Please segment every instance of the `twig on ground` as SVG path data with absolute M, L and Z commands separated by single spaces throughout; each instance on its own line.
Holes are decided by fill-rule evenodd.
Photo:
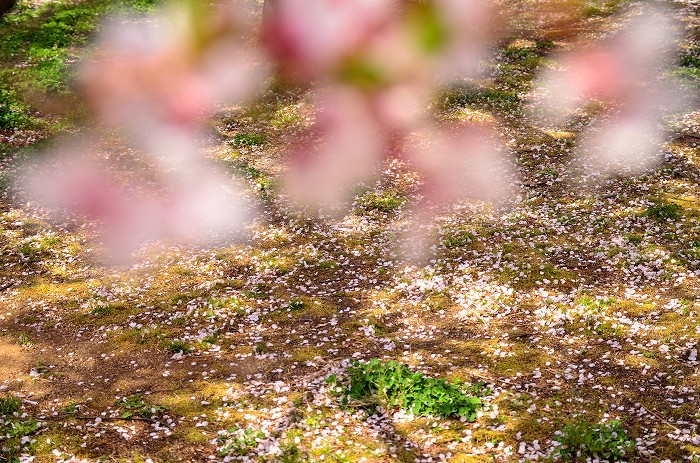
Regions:
M 3 291 L 13 286 L 15 283 L 14 281 L 10 281 L 12 282 L 5 283 L 1 285 L 0 286 L 0 291 Z

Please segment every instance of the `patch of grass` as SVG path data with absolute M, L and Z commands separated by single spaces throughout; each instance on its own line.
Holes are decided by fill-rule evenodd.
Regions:
M 700 80 L 700 68 L 690 67 L 681 67 L 674 69 L 671 73 L 672 76 L 676 77 L 692 84 L 698 84 Z
M 281 274 L 286 274 L 291 270 L 289 262 L 283 257 L 270 256 L 262 259 L 262 264 L 266 269 L 270 269 L 275 271 Z
M 294 350 L 290 353 L 292 354 L 291 360 L 294 362 L 302 363 L 313 360 L 317 357 L 323 357 L 325 352 L 321 349 L 316 347 L 309 346 L 305 346 Z
M 143 395 L 139 393 L 126 397 L 121 400 L 115 404 L 120 407 L 122 411 L 121 418 L 126 419 L 137 417 L 145 418 L 149 419 L 167 410 L 167 408 L 163 406 L 149 404 L 145 399 Z
M 39 318 L 35 315 L 31 314 L 28 314 L 28 315 L 21 317 L 20 322 L 25 325 L 33 324 L 39 322 Z
M 20 333 L 18 337 L 18 343 L 23 347 L 29 347 L 33 345 L 33 342 L 29 335 L 25 333 Z
M 258 190 L 264 192 L 268 192 L 275 187 L 275 182 L 254 166 L 247 160 L 240 157 L 233 157 L 235 158 L 223 159 L 218 159 L 223 165 L 223 167 L 235 175 L 249 180 L 253 182 Z
M 265 437 L 265 433 L 250 427 L 243 429 L 235 427 L 221 433 L 217 439 L 217 443 L 220 445 L 219 452 L 219 457 L 236 456 L 243 456 L 256 447 Z
M 257 286 L 251 290 L 247 289 L 243 291 L 243 295 L 247 298 L 253 300 L 259 300 L 267 298 L 267 293 L 265 292 L 265 288 L 261 285 L 255 285 Z
M 208 347 L 217 344 L 219 340 L 220 334 L 217 332 L 209 334 L 203 338 L 201 342 L 204 347 Z
M 7 173 L 2 173 L 0 176 L 0 194 L 10 189 L 14 182 L 14 175 Z M 0 145 L 0 161 L 6 154 L 2 151 L 2 147 Z
M 8 129 L 29 127 L 33 119 L 29 116 L 29 110 L 28 105 L 21 100 L 14 89 L 10 88 L 4 88 L 0 87 L 0 129 Z
M 114 307 L 110 305 L 102 305 L 104 306 L 99 306 L 95 308 L 90 311 L 90 314 L 97 316 L 108 316 L 113 314 L 114 312 Z
M 526 374 L 530 374 L 536 368 L 543 367 L 547 360 L 546 356 L 542 354 L 540 350 L 532 349 L 519 345 L 512 350 L 515 355 L 498 358 L 494 364 L 494 370 L 503 375 L 511 375 L 519 373 Z
M 61 411 L 66 414 L 72 415 L 76 415 L 78 412 L 80 408 L 80 404 L 77 403 L 73 401 L 71 401 L 62 408 Z
M 576 300 L 578 304 L 588 309 L 599 313 L 603 311 L 603 309 L 613 306 L 617 301 L 613 298 L 593 298 L 587 295 L 583 295 Z
M 678 221 L 681 217 L 682 211 L 682 207 L 677 204 L 673 203 L 668 203 L 666 204 L 658 204 L 654 206 L 649 207 L 645 213 L 645 215 L 658 221 Z
M 679 58 L 677 62 L 677 67 L 671 71 L 671 75 L 696 86 L 700 85 L 700 48 L 694 47 L 686 51 Z
M 22 401 L 18 398 L 11 394 L 7 394 L 3 397 L 0 397 L 0 461 L 12 463 L 19 462 L 21 455 L 26 453 L 28 449 L 34 445 L 35 441 L 30 437 L 38 432 L 41 426 L 39 422 L 21 413 L 22 407 Z
M 625 3 L 626 0 L 589 0 L 583 4 L 582 13 L 583 17 L 607 17 L 617 12 L 621 5 Z
M 637 245 L 641 243 L 644 237 L 644 236 L 640 234 L 630 233 L 626 235 L 627 240 L 632 244 L 633 244 Z
M 534 74 L 547 60 L 546 56 L 550 49 L 554 47 L 554 43 L 550 40 L 531 40 L 517 39 L 499 52 L 498 61 L 498 66 L 495 70 L 495 82 L 499 89 L 508 93 L 512 103 L 516 103 L 515 98 L 520 91 L 526 91 L 531 85 Z M 494 102 L 486 102 L 492 105 Z
M 447 109 L 454 109 L 467 106 L 480 107 L 505 111 L 513 111 L 520 103 L 520 98 L 516 92 L 503 90 L 495 88 L 481 88 L 455 87 L 447 93 L 444 99 L 444 104 Z
M 448 233 L 443 236 L 442 242 L 445 247 L 449 249 L 463 247 L 468 245 L 475 239 L 475 235 L 468 231 L 461 230 L 452 233 Z
M 193 348 L 189 344 L 184 341 L 177 339 L 171 339 L 173 340 L 165 341 L 165 345 L 168 350 L 173 353 L 178 353 L 187 354 L 191 352 Z
M 306 304 L 303 299 L 292 299 L 287 305 L 285 308 L 288 310 L 293 311 L 297 311 L 301 310 L 305 308 Z
M 304 461 L 306 461 L 302 452 L 294 443 L 289 443 L 281 446 L 280 448 L 281 452 L 278 457 L 279 463 L 301 463 Z
M 71 94 L 69 83 L 73 75 L 71 63 L 77 55 L 77 49 L 84 46 L 102 18 L 107 14 L 118 10 L 135 11 L 147 11 L 154 7 L 153 0 L 89 0 L 82 2 L 46 2 L 37 8 L 21 3 L 10 13 L 0 19 L 0 35 L 4 38 L 0 43 L 0 101 L 0 129 L 50 128 L 48 121 L 32 109 L 27 95 L 44 96 L 51 93 Z
M 45 362 L 46 361 L 40 360 L 32 367 L 31 371 L 38 375 L 42 375 L 48 373 L 50 369 L 50 365 Z
M 322 260 L 317 263 L 317 268 L 320 270 L 331 270 L 336 268 L 337 264 L 334 262 L 330 260 Z
M 523 70 L 530 72 L 535 71 L 542 61 L 543 53 L 554 46 L 551 41 L 540 41 L 538 42 L 530 42 L 523 46 L 511 45 L 501 51 L 501 56 L 504 61 L 516 65 Z
M 20 410 L 22 406 L 22 401 L 18 398 L 11 394 L 6 394 L 4 397 L 0 397 L 0 415 L 11 415 Z
M 452 299 L 450 297 L 448 292 L 444 291 L 434 291 L 427 297 L 425 303 L 428 308 L 433 312 L 438 312 L 441 310 L 447 310 L 451 307 L 452 303 Z
M 681 57 L 678 61 L 678 65 L 682 67 L 693 68 L 700 69 L 700 57 L 696 56 L 692 54 L 688 54 Z
M 251 148 L 256 146 L 260 146 L 264 145 L 267 141 L 267 137 L 265 134 L 247 133 L 242 133 L 234 136 L 233 140 L 231 142 L 234 146 L 238 147 Z
M 341 403 L 345 408 L 352 403 L 373 410 L 378 404 L 388 410 L 399 408 L 418 416 L 435 416 L 444 418 L 457 417 L 471 422 L 475 420 L 477 411 L 484 407 L 481 397 L 487 393 L 481 386 L 472 387 L 469 392 L 460 382 L 450 383 L 443 379 L 430 378 L 419 372 L 413 372 L 405 365 L 392 361 L 384 362 L 379 359 L 371 359 L 368 363 L 353 362 L 347 370 L 349 384 L 345 385 L 334 375 L 329 376 L 326 381 L 341 398 Z M 471 397 L 466 392 L 477 394 Z
M 611 461 L 620 461 L 630 456 L 636 447 L 635 442 L 624 430 L 620 421 L 615 420 L 607 423 L 594 424 L 586 421 L 575 422 L 565 426 L 562 432 L 556 434 L 552 439 L 560 444 L 555 451 L 565 461 L 584 461 L 589 458 Z
M 373 191 L 365 194 L 358 199 L 357 208 L 360 212 L 376 212 L 384 214 L 392 213 L 405 203 L 405 198 L 403 194 L 396 190 L 391 189 L 380 192 L 375 192 Z
M 302 125 L 303 119 L 299 112 L 299 109 L 297 105 L 289 105 L 281 108 L 274 113 L 271 120 L 272 127 L 279 129 L 289 129 L 293 127 Z

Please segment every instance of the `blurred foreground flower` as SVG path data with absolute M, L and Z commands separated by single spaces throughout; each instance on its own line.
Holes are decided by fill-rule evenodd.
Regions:
M 412 207 L 406 234 L 402 240 L 403 244 L 400 250 L 403 256 L 413 261 L 420 262 L 425 260 L 429 248 L 435 241 L 436 237 L 430 228 L 438 214 L 445 212 L 445 208 L 467 200 L 473 200 L 489 202 L 501 202 L 510 198 L 514 192 L 514 172 L 496 132 L 490 127 L 477 124 L 461 124 L 448 127 L 432 127 L 419 134 L 408 145 L 405 152 L 405 158 L 420 177 L 420 186 L 418 192 L 418 199 Z
M 512 180 L 505 154 L 496 134 L 490 127 L 473 124 L 461 124 L 453 127 L 430 129 L 423 134 L 424 143 L 412 143 L 406 151 L 406 158 L 411 162 L 411 166 L 420 174 L 423 185 L 420 193 L 426 203 L 447 205 L 470 199 L 485 201 L 499 201 L 511 195 Z M 420 202 L 416 209 L 422 209 Z
M 604 114 L 598 116 L 598 120 L 585 130 L 574 163 L 585 166 L 605 174 L 632 173 L 642 172 L 657 162 L 660 145 L 664 138 L 662 117 L 680 109 L 684 98 L 675 88 L 672 81 L 664 75 L 673 63 L 678 37 L 670 12 L 656 8 L 644 8 L 636 13 L 623 30 L 604 42 L 579 48 L 559 56 L 556 67 L 540 77 L 540 84 L 546 91 L 537 110 L 543 111 L 547 122 L 554 124 L 562 124 L 578 109 L 594 101 L 604 104 Z
M 146 241 L 164 239 L 198 244 L 239 235 L 250 216 L 249 205 L 242 197 L 242 189 L 227 175 L 205 161 L 202 141 L 207 120 L 221 103 L 238 103 L 252 97 L 264 78 L 265 67 L 254 47 L 250 46 L 251 25 L 236 1 L 212 8 L 197 2 L 182 2 L 149 18 L 113 19 L 104 29 L 88 56 L 80 63 L 78 83 L 105 133 L 91 129 L 91 141 L 58 143 L 45 161 L 26 169 L 22 187 L 32 201 L 62 213 L 74 213 L 99 224 L 106 247 L 115 261 L 124 262 Z M 146 159 L 131 156 L 132 164 L 152 164 L 156 181 L 151 187 L 129 177 L 130 169 L 115 169 L 98 156 L 97 147 L 111 155 L 110 150 L 127 151 L 122 147 L 105 147 L 115 138 L 125 141 Z
M 356 89 L 345 87 L 336 87 L 326 92 L 320 99 L 316 123 L 301 141 L 292 143 L 287 147 L 289 170 L 285 177 L 284 190 L 299 203 L 312 207 L 317 206 L 329 210 L 348 199 L 348 194 L 357 183 L 367 180 L 375 174 L 384 156 L 388 140 L 386 134 L 377 120 L 370 102 Z
M 150 18 L 112 20 L 105 28 L 92 50 L 79 66 L 79 86 L 101 122 L 106 126 L 117 129 L 146 153 L 167 164 L 181 162 L 199 162 L 200 148 L 197 141 L 205 123 L 222 103 L 240 103 L 252 97 L 264 81 L 266 67 L 261 53 L 249 43 L 252 36 L 251 21 L 240 2 L 231 2 L 216 8 L 193 2 L 177 3 Z
M 321 77 L 329 73 L 341 65 L 343 61 L 350 59 L 377 36 L 391 19 L 397 7 L 397 2 L 393 0 L 283 0 L 272 3 L 273 7 L 267 12 L 263 27 L 263 37 L 272 55 L 287 73 L 302 79 Z
M 97 225 L 105 247 L 114 263 L 128 263 L 134 254 L 146 241 L 159 240 L 203 244 L 240 237 L 243 231 L 242 226 L 253 218 L 252 205 L 245 195 L 242 187 L 217 170 L 202 163 L 186 174 L 162 176 L 155 181 L 146 181 L 142 176 L 130 178 L 130 173 L 95 156 L 100 142 L 83 143 L 64 142 L 47 158 L 26 167 L 20 178 L 21 188 L 30 200 L 52 211 L 56 220 L 64 221 L 67 213 Z
M 306 1 L 290 0 L 276 3 L 266 20 L 266 44 L 284 64 L 283 73 L 292 72 L 296 78 L 322 75 L 325 79 L 318 84 L 323 97 L 318 98 L 318 118 L 304 141 L 293 144 L 288 150 L 290 165 L 286 183 L 288 193 L 305 204 L 332 204 L 349 199 L 354 185 L 372 178 L 382 162 L 391 157 L 403 158 L 406 141 L 415 132 L 433 130 L 428 104 L 442 86 L 445 73 L 460 71 L 459 76 L 474 75 L 481 59 L 487 55 L 495 9 L 488 2 L 444 0 L 408 4 L 384 0 L 366 0 L 358 2 L 323 0 Z M 491 162 L 478 157 L 488 158 L 493 152 L 490 145 L 482 144 L 480 138 L 465 137 L 462 141 L 469 141 L 470 163 L 475 173 L 470 177 L 464 176 L 458 181 L 472 184 L 479 181 L 479 167 Z M 414 162 L 419 171 L 424 168 L 431 182 L 440 183 L 436 161 Z M 445 194 L 433 198 L 448 201 L 456 200 L 455 194 Z M 444 164 L 444 172 L 448 177 L 454 174 L 453 166 Z M 433 160 L 442 153 L 423 152 L 422 156 Z M 476 186 L 460 185 L 461 191 L 478 190 Z M 443 138 L 438 130 L 431 135 Z

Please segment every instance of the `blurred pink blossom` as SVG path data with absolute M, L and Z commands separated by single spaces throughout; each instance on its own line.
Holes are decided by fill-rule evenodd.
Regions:
M 147 18 L 133 19 L 121 18 L 112 20 L 103 30 L 91 52 L 80 64 L 79 83 L 88 101 L 96 111 L 101 121 L 109 126 L 124 129 L 131 135 L 144 133 L 155 126 L 167 126 L 187 131 L 196 131 L 221 103 L 238 103 L 251 97 L 264 79 L 265 65 L 257 50 L 244 41 L 244 19 L 234 16 L 232 8 L 224 9 L 218 13 L 232 17 L 218 17 L 223 31 L 210 31 L 211 37 L 201 37 L 198 12 L 179 5 Z M 207 24 L 206 27 L 215 28 L 217 24 Z
M 424 133 L 424 142 L 420 144 L 412 144 L 407 150 L 405 156 L 420 175 L 422 182 L 421 195 L 427 204 L 448 205 L 464 200 L 499 201 L 508 196 L 512 181 L 503 150 L 500 146 L 497 135 L 486 126 L 471 124 L 461 124 L 456 126 L 443 128 L 432 128 Z
M 263 32 L 264 40 L 276 60 L 294 76 L 305 78 L 317 77 L 334 69 L 343 60 L 348 58 L 368 43 L 390 19 L 397 6 L 395 0 L 281 0 L 273 3 L 271 10 L 264 19 Z
M 145 241 L 164 240 L 193 243 L 203 243 L 239 235 L 250 218 L 250 203 L 243 198 L 242 188 L 229 177 L 205 161 L 201 140 L 208 119 L 222 103 L 238 103 L 251 97 L 264 80 L 265 68 L 256 49 L 246 42 L 252 35 L 244 17 L 232 2 L 214 10 L 187 3 L 177 4 L 148 18 L 134 19 L 114 19 L 105 27 L 88 56 L 80 63 L 78 83 L 106 131 L 92 130 L 91 141 L 57 143 L 46 160 L 30 169 L 24 179 L 24 187 L 34 202 L 58 211 L 77 214 L 98 224 L 105 245 L 114 261 L 128 261 Z M 149 186 L 128 177 L 128 170 L 109 166 L 97 156 L 97 149 L 124 150 L 120 147 L 104 148 L 114 138 L 126 141 L 155 169 L 156 184 Z M 133 163 L 140 162 L 137 155 L 131 155 Z
M 300 72 L 296 77 L 309 78 L 322 73 L 323 97 L 318 100 L 318 118 L 309 137 L 289 148 L 289 167 L 284 190 L 299 202 L 324 206 L 349 199 L 354 185 L 373 178 L 380 164 L 391 157 L 405 157 L 404 145 L 413 133 L 433 129 L 428 106 L 441 85 L 439 74 L 446 72 L 445 63 L 451 62 L 450 69 L 474 73 L 479 61 L 485 56 L 495 13 L 490 2 L 438 0 L 420 5 L 375 0 L 358 2 L 319 0 L 310 2 L 292 1 L 275 3 L 266 23 L 267 43 L 275 55 Z M 456 141 L 473 143 L 466 149 L 474 155 L 470 161 L 474 174 L 471 178 L 452 178 L 458 172 L 464 175 L 465 171 L 454 158 L 431 162 L 431 153 L 411 151 L 413 165 L 431 178 L 431 184 L 437 185 L 441 161 L 449 162 L 442 166 L 447 174 L 442 197 L 436 193 L 435 200 L 456 200 L 459 195 L 456 190 L 474 188 L 480 174 L 478 169 L 492 161 L 487 160 L 480 164 L 478 153 L 487 158 L 493 151 L 490 144 L 481 146 L 484 140 L 471 133 Z M 435 155 L 444 157 L 459 150 L 452 146 Z M 464 181 L 470 184 L 458 187 L 454 184 Z M 365 11 L 370 5 L 374 9 L 371 15 Z M 420 162 L 421 155 L 428 158 L 428 162 Z M 492 190 L 496 189 L 497 183 L 491 181 Z M 351 33 L 343 28 L 353 26 Z
M 439 62 L 440 69 L 438 71 L 444 79 L 449 79 L 469 77 L 478 77 L 481 73 L 481 63 L 488 58 L 498 36 L 497 29 L 498 19 L 495 5 L 492 1 L 476 0 L 434 0 L 440 20 L 443 22 L 448 39 L 445 48 L 444 55 Z
M 291 144 L 287 150 L 289 158 L 289 170 L 285 178 L 285 190 L 298 204 L 319 206 L 326 209 L 348 200 L 352 186 L 373 176 L 384 156 L 387 144 L 386 134 L 378 123 L 369 100 L 359 90 L 347 87 L 335 87 L 326 91 L 319 99 L 316 122 L 303 141 Z
M 584 164 L 606 173 L 641 172 L 655 163 L 664 132 L 660 125 L 662 117 L 680 107 L 682 96 L 674 89 L 672 81 L 662 76 L 672 64 L 678 36 L 669 12 L 661 9 L 647 8 L 637 12 L 622 31 L 601 43 L 577 49 L 562 55 L 558 58 L 556 67 L 544 73 L 539 82 L 546 93 L 537 108 L 545 114 L 547 122 L 560 125 L 578 108 L 592 100 L 604 103 L 605 113 L 601 122 L 592 124 L 582 135 L 582 141 L 577 151 L 576 164 Z
M 52 212 L 56 220 L 63 221 L 69 216 L 78 217 L 95 224 L 112 261 L 118 263 L 128 262 L 136 251 L 147 241 L 162 240 L 203 244 L 242 236 L 242 225 L 252 220 L 252 205 L 243 193 L 242 187 L 212 168 L 203 164 L 188 177 L 161 176 L 160 182 L 144 184 L 143 179 L 130 179 L 127 172 L 92 156 L 87 142 L 77 143 L 65 141 L 57 145 L 51 156 L 25 168 L 19 182 L 28 199 Z

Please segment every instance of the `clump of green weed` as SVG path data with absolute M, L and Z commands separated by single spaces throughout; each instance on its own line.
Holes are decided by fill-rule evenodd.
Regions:
M 208 348 L 215 345 L 219 342 L 220 337 L 220 333 L 216 332 L 213 332 L 208 334 L 202 338 L 201 343 L 204 348 Z
M 280 447 L 281 451 L 278 457 L 279 463 L 300 463 L 305 461 L 304 455 L 300 449 L 293 443 L 288 443 Z
M 242 429 L 235 427 L 226 431 L 222 431 L 217 439 L 217 443 L 220 445 L 219 452 L 219 457 L 234 456 L 241 456 L 245 455 L 259 444 L 265 437 L 265 432 L 251 428 Z
M 166 347 L 170 352 L 175 353 L 187 354 L 191 352 L 193 348 L 189 344 L 184 341 L 177 339 L 173 339 L 166 342 Z
M 28 109 L 27 105 L 21 101 L 14 90 L 10 88 L 0 88 L 0 129 L 6 129 L 23 128 L 29 126 L 32 121 L 31 117 L 27 115 Z
M 626 235 L 627 240 L 632 244 L 638 245 L 639 244 L 643 241 L 644 236 L 640 234 L 630 233 Z
M 475 235 L 468 231 L 462 230 L 453 233 L 449 233 L 444 236 L 442 242 L 445 247 L 449 249 L 463 247 L 468 245 L 475 239 Z
M 114 307 L 111 305 L 104 305 L 96 307 L 95 308 L 91 310 L 90 314 L 92 315 L 99 316 L 108 316 L 113 314 L 114 312 Z
M 681 218 L 682 207 L 677 204 L 673 203 L 669 203 L 667 204 L 658 204 L 654 206 L 648 208 L 645 215 L 658 221 L 668 221 L 666 220 L 676 221 Z
M 120 417 L 123 419 L 129 419 L 135 417 L 137 417 L 149 419 L 156 415 L 165 411 L 166 407 L 156 405 L 152 405 L 147 402 L 142 394 L 138 393 L 123 399 L 116 404 L 122 409 L 122 413 Z
M 692 54 L 686 54 L 678 59 L 678 65 L 683 67 L 687 67 L 700 68 L 700 56 L 696 56 Z M 700 55 L 700 51 L 697 51 L 696 54 Z
M 0 415 L 11 415 L 20 410 L 22 405 L 21 400 L 15 396 L 11 394 L 7 394 L 3 397 L 0 397 Z
M 382 192 L 370 192 L 360 197 L 357 203 L 357 209 L 362 212 L 377 212 L 385 214 L 388 214 L 396 210 L 403 205 L 405 201 L 405 197 L 397 190 L 390 189 Z
M 293 299 L 287 304 L 286 309 L 289 311 L 295 311 L 302 310 L 306 305 L 304 301 L 300 299 Z
M 334 374 L 325 381 L 333 387 L 341 399 L 342 406 L 347 407 L 351 400 L 371 410 L 380 405 L 388 410 L 399 408 L 418 416 L 435 416 L 443 418 L 458 417 L 470 422 L 475 420 L 477 413 L 484 405 L 480 397 L 488 393 L 480 384 L 468 391 L 458 382 L 450 383 L 443 379 L 430 378 L 421 373 L 412 371 L 405 365 L 392 361 L 384 362 L 378 359 L 371 359 L 368 363 L 353 362 L 347 370 L 349 385 L 342 384 Z M 471 392 L 477 396 L 470 396 L 465 392 Z
M 260 146 L 264 145 L 267 141 L 267 137 L 265 134 L 247 133 L 242 133 L 234 136 L 233 140 L 231 142 L 234 146 L 247 148 L 251 148 L 256 146 Z
M 71 401 L 62 408 L 61 411 L 66 414 L 71 415 L 76 415 L 80 409 L 81 405 L 73 401 Z
M 13 463 L 18 462 L 21 455 L 35 443 L 31 436 L 37 433 L 41 426 L 39 422 L 21 413 L 22 407 L 22 400 L 11 394 L 7 394 L 3 397 L 0 397 L 0 435 L 2 438 L 2 444 L 0 444 L 0 461 Z
M 18 343 L 23 347 L 30 347 L 34 344 L 30 336 L 24 333 L 20 333 L 18 337 Z
M 678 67 L 671 73 L 675 76 L 692 81 L 700 80 L 700 49 L 695 48 L 690 50 L 680 57 L 677 62 Z
M 585 421 L 576 422 L 568 425 L 552 439 L 559 444 L 555 451 L 565 461 L 585 461 L 588 457 L 610 461 L 620 461 L 635 450 L 635 441 L 627 435 L 620 421 L 614 420 L 606 423 L 595 424 Z

